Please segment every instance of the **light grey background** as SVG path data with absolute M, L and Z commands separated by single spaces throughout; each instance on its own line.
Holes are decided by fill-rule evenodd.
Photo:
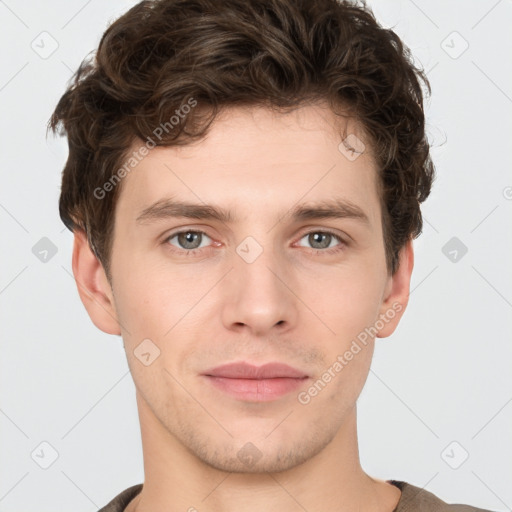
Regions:
M 359 431 L 362 468 L 377 478 L 405 480 L 433 492 L 445 500 L 502 511 L 512 508 L 512 314 L 512 155 L 509 148 L 512 134 L 512 1 L 373 0 L 370 4 L 381 23 L 399 33 L 428 74 L 434 93 L 426 105 L 429 134 L 438 175 L 432 194 L 424 207 L 425 231 L 415 243 L 416 255 L 410 304 L 394 336 L 378 340 L 370 376 L 359 400 Z M 134 390 L 120 338 L 102 333 L 92 324 L 79 298 L 71 270 L 72 237 L 58 217 L 59 178 L 68 152 L 65 139 L 45 139 L 46 123 L 71 75 L 86 54 L 95 49 L 107 25 L 136 2 L 116 0 L 21 2 L 0 0 L 0 130 L 0 220 L 3 248 L 0 252 L 1 395 L 0 422 L 1 434 L 0 511 L 96 511 L 127 486 L 143 481 L 142 456 Z M 43 236 L 51 240 L 58 252 L 43 263 L 32 250 Z M 469 249 L 465 255 L 455 246 L 444 247 L 454 236 Z M 46 470 L 39 466 L 51 463 L 53 450 L 42 442 L 49 443 L 59 456 Z

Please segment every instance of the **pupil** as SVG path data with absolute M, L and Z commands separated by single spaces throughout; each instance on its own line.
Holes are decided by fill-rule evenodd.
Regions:
M 199 238 L 199 234 L 198 233 L 190 232 L 185 232 L 187 233 L 182 233 L 180 236 L 181 240 L 181 244 L 186 248 L 197 248 L 197 239 Z
M 328 242 L 326 245 L 325 240 L 328 240 L 331 235 L 327 234 L 318 233 L 314 233 L 312 236 L 315 243 L 319 243 L 322 249 L 328 246 L 329 244 Z M 324 238 L 324 240 L 322 243 L 322 238 Z

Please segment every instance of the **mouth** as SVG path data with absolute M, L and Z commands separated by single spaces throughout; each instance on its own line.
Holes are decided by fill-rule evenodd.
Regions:
M 275 400 L 294 391 L 301 386 L 308 380 L 309 376 L 300 370 L 281 363 L 269 363 L 262 366 L 256 366 L 243 362 L 226 364 L 206 371 L 202 375 L 213 387 L 239 400 L 255 402 L 266 402 Z

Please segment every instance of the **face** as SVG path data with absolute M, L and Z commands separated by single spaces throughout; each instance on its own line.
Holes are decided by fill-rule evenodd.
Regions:
M 334 439 L 356 402 L 369 372 L 375 336 L 385 337 L 393 331 L 406 303 L 403 272 L 392 276 L 387 273 L 377 183 L 377 170 L 368 147 L 357 157 L 338 148 L 343 138 L 333 113 L 318 106 L 307 106 L 289 114 L 277 114 L 261 108 L 225 110 L 212 126 L 206 140 L 179 148 L 154 148 L 124 179 L 116 209 L 114 238 L 111 261 L 112 281 L 111 306 L 115 323 L 124 340 L 128 361 L 145 414 L 153 415 L 169 435 L 206 464 L 230 472 L 283 471 L 314 457 Z M 268 367 L 269 374 L 230 375 L 214 369 L 229 363 L 245 363 L 256 366 L 279 362 L 295 369 L 296 376 Z M 345 132 L 365 141 L 364 135 L 352 121 Z M 110 333 L 117 329 L 98 320 L 94 323 Z M 133 150 L 145 144 L 139 140 Z

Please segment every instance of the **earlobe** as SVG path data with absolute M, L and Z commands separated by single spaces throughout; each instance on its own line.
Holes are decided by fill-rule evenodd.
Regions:
M 409 239 L 405 246 L 401 249 L 399 259 L 399 264 L 395 274 L 389 277 L 386 290 L 386 294 L 382 303 L 379 318 L 383 327 L 379 330 L 377 337 L 382 338 L 390 336 L 396 328 L 407 306 L 410 292 L 410 283 L 414 262 L 413 240 Z
M 110 334 L 120 335 L 121 333 L 114 302 L 112 291 L 105 274 L 104 268 L 91 249 L 86 236 L 82 230 L 76 230 L 74 233 L 74 241 L 72 261 L 72 268 L 78 290 L 79 295 L 94 325 L 104 332 Z

